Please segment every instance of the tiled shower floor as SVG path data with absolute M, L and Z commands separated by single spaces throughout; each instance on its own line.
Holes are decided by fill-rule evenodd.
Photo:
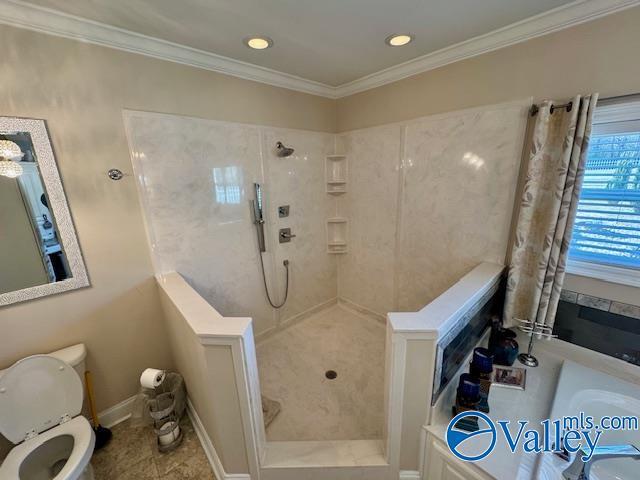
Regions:
M 266 433 L 268 441 L 349 440 L 382 438 L 383 417 L 383 401 L 385 329 L 381 322 L 360 315 L 337 304 L 302 321 L 257 344 L 257 354 L 262 394 L 281 403 L 281 411 L 267 429 Z M 331 381 L 324 376 L 327 370 L 337 371 L 337 378 Z

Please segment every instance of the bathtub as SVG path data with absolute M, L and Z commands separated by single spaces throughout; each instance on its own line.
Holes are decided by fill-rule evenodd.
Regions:
M 595 422 L 599 423 L 603 416 L 640 416 L 640 385 L 627 382 L 607 374 L 591 369 L 565 359 L 563 364 L 549 418 L 553 420 L 568 416 L 575 416 L 582 412 L 593 417 Z M 640 461 L 629 458 L 599 460 L 593 463 L 589 480 L 634 480 L 640 478 Z M 557 480 L 563 478 L 561 473 L 570 464 L 549 452 L 541 457 L 537 478 L 541 480 Z M 625 444 L 633 444 L 640 449 L 640 430 L 629 430 L 627 431 L 603 431 L 598 446 Z

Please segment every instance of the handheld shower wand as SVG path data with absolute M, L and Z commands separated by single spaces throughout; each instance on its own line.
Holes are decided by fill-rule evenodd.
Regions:
M 266 250 L 264 234 L 264 226 L 265 222 L 263 218 L 263 206 L 261 188 L 260 184 L 254 182 L 255 199 L 250 201 L 252 206 L 253 222 L 257 228 L 258 242 L 259 252 L 265 252 Z
M 253 221 L 257 228 L 258 250 L 263 282 L 268 302 L 273 308 L 278 309 L 282 307 L 286 302 L 288 297 L 289 283 L 289 261 L 286 259 L 282 262 L 286 270 L 286 279 L 285 296 L 281 303 L 275 303 L 272 299 L 267 284 L 263 258 L 262 257 L 262 253 L 266 251 L 266 248 L 264 232 L 263 203 L 262 194 L 262 186 L 258 183 L 254 183 L 255 199 L 250 201 L 252 207 Z

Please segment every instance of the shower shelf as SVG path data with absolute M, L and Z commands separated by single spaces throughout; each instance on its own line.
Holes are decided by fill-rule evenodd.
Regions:
M 327 155 L 325 161 L 326 191 L 329 194 L 339 194 L 346 193 L 347 189 L 347 180 L 348 176 L 347 159 L 346 155 Z
M 348 221 L 346 218 L 338 217 L 335 217 L 327 219 L 327 253 L 332 254 L 342 254 L 347 253 Z

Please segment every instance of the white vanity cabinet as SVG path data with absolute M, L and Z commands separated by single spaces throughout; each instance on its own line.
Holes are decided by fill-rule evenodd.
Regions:
M 459 460 L 449 451 L 445 443 L 431 433 L 428 433 L 425 448 L 425 462 L 422 480 L 493 480 L 493 478 L 485 473 L 481 472 L 477 467 Z

